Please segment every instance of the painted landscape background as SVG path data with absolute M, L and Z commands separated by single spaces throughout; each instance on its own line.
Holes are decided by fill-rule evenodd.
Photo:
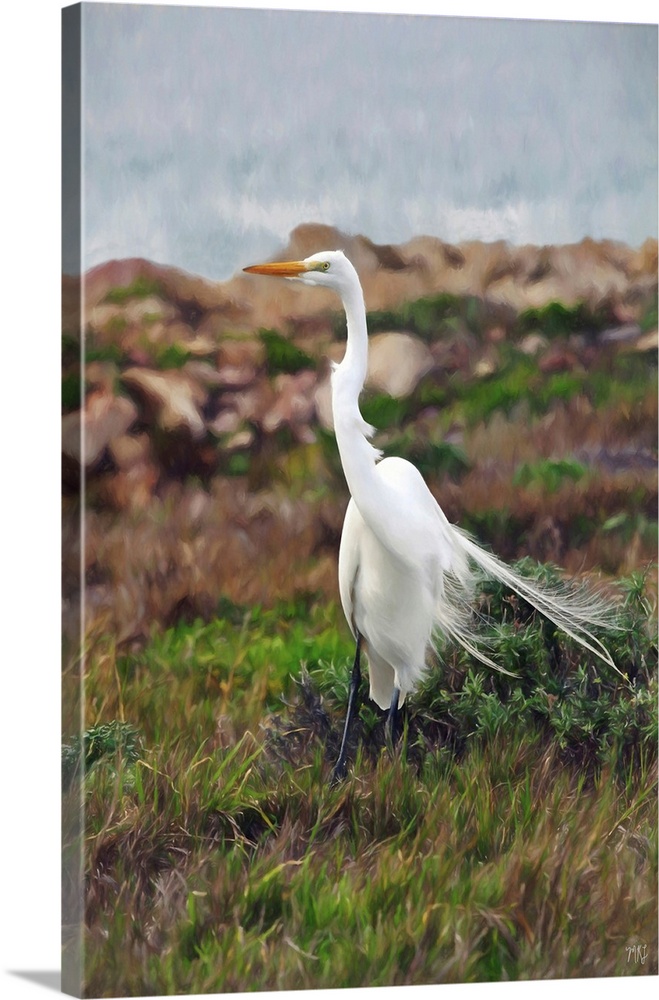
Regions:
M 87 505 L 85 566 L 88 621 L 105 621 L 119 641 L 142 640 L 153 624 L 212 613 L 219 595 L 247 604 L 292 598 L 304 591 L 336 598 L 336 553 L 347 494 L 332 433 L 328 364 L 342 357 L 345 332 L 340 302 L 332 293 L 241 275 L 221 285 L 138 259 L 110 263 L 90 271 L 85 282 L 85 369 L 80 368 L 80 341 L 64 316 L 63 393 L 63 470 L 65 489 L 76 495 L 84 465 Z M 296 228 L 282 256 L 297 259 L 320 249 L 344 248 L 357 266 L 364 285 L 370 326 L 370 373 L 363 412 L 380 429 L 379 446 L 412 459 L 429 479 L 446 514 L 509 559 L 525 555 L 563 565 L 573 573 L 598 568 L 611 575 L 626 574 L 652 560 L 656 547 L 656 333 L 657 241 L 649 240 L 639 249 L 588 240 L 566 247 L 512 247 L 504 243 L 452 245 L 424 236 L 402 246 L 379 246 L 321 225 Z M 80 555 L 73 538 L 64 545 L 66 582 L 76 588 Z M 84 391 L 84 457 L 80 453 L 80 391 Z M 75 309 L 77 283 L 65 281 L 65 294 Z
M 479 601 L 499 660 L 516 678 L 497 676 L 450 647 L 409 705 L 403 748 L 394 762 L 383 749 L 381 713 L 366 702 L 353 746 L 354 771 L 343 787 L 327 787 L 347 693 L 351 641 L 338 602 L 336 563 L 346 492 L 332 430 L 328 361 L 341 359 L 345 332 L 341 304 L 328 293 L 239 274 L 223 284 L 138 258 L 98 265 L 85 278 L 85 366 L 76 324 L 78 281 L 65 277 L 62 364 L 65 704 L 75 704 L 77 633 L 84 587 L 85 685 L 84 738 L 65 715 L 64 784 L 73 796 L 84 775 L 86 874 L 85 984 L 89 996 L 657 973 L 656 697 L 657 397 L 657 241 L 634 248 L 610 240 L 541 247 L 419 238 L 393 246 L 310 223 L 293 230 L 283 260 L 338 246 L 355 262 L 364 286 L 372 341 L 363 411 L 385 453 L 407 456 L 420 468 L 447 515 L 511 562 L 524 559 L 528 573 L 553 574 L 553 564 L 618 596 L 622 630 L 606 638 L 622 674 L 586 656 L 503 591 L 485 585 Z M 80 549 L 81 485 L 84 493 L 85 548 Z
M 657 26 L 458 17 L 313 13 L 87 3 L 65 56 L 63 198 L 63 273 L 85 275 L 83 316 L 75 277 L 63 281 L 64 868 L 65 982 L 98 996 L 646 974 L 657 972 L 656 377 L 657 337 Z M 619 629 L 604 636 L 618 670 L 585 655 L 513 596 L 483 580 L 476 609 L 492 655 L 509 674 L 496 674 L 441 642 L 426 681 L 406 707 L 404 734 L 395 758 L 384 752 L 382 714 L 365 701 L 353 737 L 347 782 L 327 786 L 345 708 L 352 643 L 337 600 L 336 558 L 347 494 L 336 451 L 329 403 L 328 364 L 342 355 L 345 328 L 338 300 L 317 290 L 246 277 L 240 268 L 277 254 L 296 257 L 331 247 L 345 248 L 364 281 L 372 359 L 363 407 L 384 452 L 408 456 L 418 465 L 449 516 L 534 577 L 567 574 L 602 590 L 618 603 Z

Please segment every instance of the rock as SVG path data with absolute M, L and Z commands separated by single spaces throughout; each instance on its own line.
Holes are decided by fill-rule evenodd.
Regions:
M 499 325 L 488 327 L 485 331 L 485 339 L 489 344 L 499 345 L 506 341 L 506 331 L 504 327 Z
M 214 435 L 234 434 L 239 428 L 241 424 L 241 419 L 235 410 L 223 410 L 213 421 L 208 424 L 208 428 Z
M 365 236 L 351 235 L 329 226 L 306 224 L 296 228 L 278 258 L 302 257 L 321 249 L 344 249 L 359 271 L 369 309 L 394 308 L 402 302 L 442 292 L 478 295 L 520 311 L 556 300 L 571 304 L 583 300 L 595 306 L 606 298 L 613 304 L 629 299 L 632 294 L 650 298 L 656 288 L 657 239 L 648 239 L 638 251 L 612 241 L 585 239 L 578 244 L 540 247 L 531 245 L 514 247 L 501 240 L 489 244 L 471 240 L 454 247 L 433 237 L 417 237 L 402 245 L 377 245 Z M 239 274 L 222 285 L 142 259 L 109 261 L 84 275 L 86 320 L 94 316 L 94 327 L 103 328 L 114 320 L 126 321 L 124 309 L 144 309 L 136 298 L 119 307 L 102 301 L 112 288 L 129 288 L 138 278 L 156 289 L 152 297 L 176 311 L 207 342 L 216 345 L 228 331 L 239 333 L 247 328 L 272 327 L 283 330 L 289 322 L 302 318 L 322 317 L 337 311 L 336 297 L 332 293 Z M 63 309 L 65 328 L 78 329 L 77 314 L 80 302 L 80 278 L 64 276 L 63 283 Z
M 627 343 L 636 340 L 640 337 L 642 332 L 640 326 L 634 323 L 626 323 L 626 324 L 610 328 L 603 330 L 600 336 L 601 343 Z
M 634 277 L 649 276 L 656 281 L 657 271 L 659 266 L 658 239 L 648 238 L 637 252 L 633 253 L 630 263 L 630 271 Z
M 264 416 L 273 405 L 275 398 L 275 393 L 273 387 L 267 379 L 260 378 L 243 392 L 224 392 L 221 400 L 223 408 L 231 410 L 237 414 L 241 421 L 245 421 L 257 424 L 261 424 Z
M 151 450 L 149 436 L 144 433 L 136 435 L 123 434 L 110 442 L 109 449 L 111 456 L 119 469 L 127 469 L 147 459 L 150 455 Z
M 635 350 L 642 352 L 651 350 L 656 351 L 659 346 L 659 339 L 658 330 L 654 329 L 641 336 L 636 342 L 634 346 Z
M 243 389 L 253 384 L 256 379 L 256 369 L 249 365 L 237 366 L 229 365 L 225 365 L 218 371 L 218 385 L 229 390 L 234 390 Z
M 185 428 L 193 438 L 201 438 L 205 432 L 205 424 L 199 409 L 206 402 L 207 394 L 198 382 L 179 370 L 156 371 L 140 368 L 129 368 L 122 374 L 123 381 L 145 399 L 155 409 L 158 423 L 162 429 L 170 431 Z
M 419 338 L 407 333 L 390 332 L 369 337 L 369 359 L 366 383 L 368 388 L 400 398 L 413 392 L 422 377 L 436 366 L 436 360 L 431 352 Z M 329 372 L 316 386 L 312 396 L 318 421 L 323 429 L 330 430 L 334 428 L 331 397 L 331 379 Z M 343 353 L 343 349 L 329 352 L 335 361 L 339 361 Z
M 331 385 L 329 376 L 317 384 L 313 397 L 318 421 L 323 429 L 328 430 L 334 429 L 331 395 Z
M 431 352 L 420 339 L 407 333 L 390 332 L 376 335 L 369 339 L 369 358 L 366 382 L 367 387 L 398 398 L 406 396 L 413 392 L 419 382 L 432 368 L 434 364 Z
M 198 356 L 204 356 L 212 354 L 215 349 L 216 345 L 215 341 L 210 337 L 203 335 L 198 335 L 185 343 L 185 349 L 192 354 Z
M 85 380 L 89 389 L 101 390 L 108 395 L 114 395 L 114 384 L 119 373 L 119 369 L 115 363 L 109 362 L 94 361 L 86 365 L 85 372 Z
M 265 360 L 265 346 L 261 340 L 253 337 L 247 338 L 223 338 L 219 344 L 217 361 L 218 367 L 229 366 L 241 367 L 246 366 L 257 368 L 261 367 Z
M 221 386 L 223 384 L 221 374 L 213 365 L 206 361 L 196 360 L 190 360 L 182 367 L 181 371 L 194 380 L 209 388 Z
M 257 378 L 257 371 L 252 365 L 237 366 L 225 365 L 218 369 L 207 361 L 193 360 L 186 363 L 181 370 L 206 387 L 224 389 L 230 391 L 245 389 L 255 383 Z
M 123 309 L 123 314 L 129 324 L 142 325 L 146 323 L 158 321 L 165 323 L 173 321 L 177 316 L 177 310 L 169 303 L 154 295 L 141 298 L 129 299 Z
M 368 388 L 400 398 L 413 392 L 422 377 L 436 366 L 436 361 L 431 352 L 419 338 L 407 333 L 391 332 L 375 335 L 369 338 L 369 358 L 366 384 Z M 318 421 L 323 429 L 330 430 L 334 428 L 331 398 L 331 379 L 329 373 L 317 383 L 312 395 Z M 339 361 L 343 353 L 343 344 L 340 349 L 330 351 L 334 361 Z
M 174 344 L 178 344 L 189 350 L 189 344 L 195 340 L 196 336 L 195 330 L 189 324 L 175 318 L 172 322 L 168 322 L 165 327 L 164 337 L 167 343 Z
M 112 333 L 114 329 L 125 327 L 126 323 L 123 306 L 110 303 L 104 303 L 95 306 L 89 310 L 88 325 L 91 331 L 95 333 Z
M 118 510 L 145 510 L 151 502 L 154 490 L 159 478 L 159 474 L 154 462 L 139 460 L 127 467 L 119 470 L 115 475 L 107 477 L 103 485 L 102 496 L 103 500 Z
M 92 393 L 87 397 L 83 410 L 65 415 L 62 421 L 62 450 L 64 454 L 89 468 L 97 462 L 110 442 L 126 433 L 138 416 L 137 408 L 131 400 L 113 395 L 105 391 Z M 82 454 L 84 436 L 84 458 Z
M 233 302 L 227 295 L 223 286 L 170 266 L 163 265 L 141 258 L 129 258 L 120 260 L 111 260 L 91 269 L 84 276 L 86 308 L 93 307 L 99 304 L 112 289 L 130 287 L 139 279 L 154 283 L 171 303 L 188 312 L 192 311 L 229 310 Z M 67 288 L 70 297 L 73 293 Z
M 539 370 L 545 374 L 550 374 L 572 370 L 579 365 L 579 360 L 576 354 L 568 348 L 557 344 L 555 347 L 551 347 L 547 352 L 540 360 L 538 364 Z
M 548 343 L 547 338 L 538 332 L 532 332 L 527 335 L 520 341 L 519 350 L 524 354 L 528 356 L 534 356 L 547 347 Z
M 314 438 L 308 427 L 314 413 L 313 389 L 316 383 L 315 373 L 306 370 L 293 375 L 281 374 L 273 381 L 276 397 L 274 403 L 264 415 L 261 424 L 266 433 L 271 433 L 285 425 L 290 426 L 298 439 L 310 443 Z
M 253 443 L 255 438 L 254 432 L 250 429 L 246 428 L 234 434 L 224 442 L 222 447 L 226 451 L 232 451 L 243 450 L 250 447 Z
M 493 374 L 498 369 L 498 355 L 496 351 L 489 350 L 484 353 L 476 362 L 473 367 L 473 375 L 477 378 L 484 378 Z

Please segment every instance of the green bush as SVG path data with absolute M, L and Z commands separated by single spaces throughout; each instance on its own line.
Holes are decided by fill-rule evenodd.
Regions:
M 274 330 L 262 329 L 259 334 L 261 341 L 265 347 L 266 357 L 266 366 L 269 374 L 273 376 L 281 373 L 288 374 L 294 374 L 302 370 L 316 367 L 316 361 L 286 338 Z
M 604 328 L 612 322 L 614 318 L 606 308 L 594 310 L 581 301 L 572 306 L 567 306 L 558 301 L 552 301 L 544 306 L 523 311 L 518 317 L 516 328 L 518 334 L 523 335 L 531 331 L 538 330 L 549 338 L 566 337 L 574 333 L 594 333 Z
M 160 296 L 164 293 L 161 284 L 157 281 L 149 279 L 143 276 L 138 276 L 133 282 L 125 286 L 118 286 L 110 290 L 103 299 L 104 303 L 122 305 L 133 298 L 141 299 L 146 298 L 152 295 Z
M 409 398 L 396 398 L 384 393 L 370 393 L 364 395 L 360 402 L 360 406 L 364 419 L 378 429 L 387 429 L 393 427 L 399 427 L 411 412 L 411 403 Z
M 448 442 L 425 440 L 418 437 L 410 431 L 389 443 L 384 449 L 385 454 L 398 455 L 413 463 L 425 478 L 435 478 L 448 477 L 457 481 L 469 468 L 470 464 L 462 448 Z

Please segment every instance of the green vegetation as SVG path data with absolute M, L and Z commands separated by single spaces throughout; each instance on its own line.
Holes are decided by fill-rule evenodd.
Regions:
M 251 463 L 249 453 L 246 451 L 242 452 L 235 452 L 230 455 L 226 462 L 226 473 L 230 476 L 246 476 L 249 472 Z
M 545 459 L 534 463 L 523 463 L 516 472 L 513 478 L 513 484 L 526 487 L 534 485 L 549 493 L 556 493 L 565 481 L 577 482 L 588 475 L 588 468 L 578 461 L 567 459 Z
M 462 448 L 443 441 L 434 441 L 415 436 L 411 431 L 407 431 L 386 445 L 384 449 L 385 454 L 398 455 L 407 459 L 415 465 L 426 479 L 433 478 L 446 478 L 457 480 L 466 472 L 470 464 Z
M 603 532 L 614 533 L 629 545 L 635 536 L 639 536 L 649 548 L 657 549 L 658 537 L 658 524 L 656 518 L 648 518 L 643 512 L 629 510 L 619 512 L 606 519 L 602 527 Z
M 128 329 L 128 319 L 123 315 L 114 315 L 109 318 L 105 327 L 106 332 L 111 336 L 117 337 L 123 333 Z
M 567 306 L 558 301 L 553 301 L 541 307 L 526 310 L 519 315 L 516 325 L 517 332 L 522 335 L 531 331 L 538 330 L 549 338 L 565 337 L 573 333 L 596 333 L 616 321 L 609 310 L 602 308 L 594 310 L 584 303 L 579 302 L 572 306 Z
M 454 389 L 455 397 L 468 423 L 472 425 L 485 420 L 498 410 L 508 415 L 523 402 L 527 405 L 532 415 L 539 415 L 545 412 L 552 402 L 559 399 L 569 399 L 578 393 L 583 387 L 585 379 L 577 373 L 563 372 L 544 377 L 539 374 L 536 363 L 530 359 L 517 354 L 495 374 L 477 381 L 456 382 Z
M 294 374 L 306 368 L 315 368 L 317 362 L 289 340 L 276 331 L 264 329 L 260 331 L 260 338 L 265 348 L 266 354 L 266 366 L 271 377 L 280 374 Z
M 80 371 L 71 370 L 62 376 L 61 391 L 62 412 L 64 413 L 79 409 L 81 404 L 83 386 Z
M 365 420 L 379 429 L 384 429 L 400 426 L 412 412 L 413 402 L 410 397 L 402 398 L 393 397 L 385 393 L 365 393 L 360 403 L 362 414 Z
M 120 345 L 116 343 L 108 343 L 98 344 L 91 335 L 87 335 L 85 343 L 84 353 L 85 363 L 88 364 L 94 362 L 111 362 L 118 365 L 125 361 L 125 355 Z
M 310 435 L 288 425 L 271 432 L 254 416 L 240 451 L 229 433 L 196 440 L 158 425 L 145 406 L 133 428 L 142 458 L 120 475 L 109 457 L 88 473 L 88 580 L 96 595 L 87 607 L 84 734 L 67 734 L 61 758 L 67 801 L 85 801 L 86 994 L 100 996 L 648 974 L 657 972 L 657 649 L 653 607 L 657 573 L 628 575 L 656 557 L 656 355 L 624 347 L 598 348 L 597 332 L 611 319 L 602 311 L 553 303 L 517 317 L 475 296 L 437 295 L 368 317 L 371 331 L 406 328 L 432 345 L 438 365 L 406 399 L 364 392 L 363 411 L 383 452 L 408 457 L 426 477 L 449 517 L 511 561 L 526 552 L 573 568 L 622 576 L 618 630 L 602 636 L 620 671 L 586 653 L 499 585 L 482 584 L 473 628 L 495 661 L 514 676 L 489 670 L 460 650 L 441 644 L 423 685 L 405 704 L 402 741 L 393 759 L 384 746 L 384 714 L 364 695 L 350 750 L 351 774 L 339 788 L 327 786 L 342 730 L 354 646 L 336 599 L 336 550 L 347 493 L 334 435 L 314 424 Z M 191 357 L 183 345 L 164 346 L 148 338 L 149 315 L 125 337 L 126 318 L 119 315 L 86 341 L 86 359 L 176 369 Z M 269 377 L 316 368 L 316 360 L 275 331 L 261 330 Z M 68 333 L 63 339 L 63 404 L 77 409 L 81 391 L 80 344 Z M 65 497 L 71 521 L 63 551 L 66 588 L 79 578 L 78 508 Z M 517 340 L 533 329 L 552 340 L 549 364 L 521 352 Z M 142 278 L 105 298 L 117 304 L 163 291 Z M 211 419 L 223 409 L 222 388 L 210 385 L 203 413 Z M 555 581 L 555 570 L 527 561 L 519 568 Z M 656 326 L 656 300 L 639 316 L 643 331 Z M 109 364 L 92 376 L 101 388 L 118 373 Z M 632 945 L 648 946 L 645 963 L 629 962 Z
M 336 607 L 304 595 L 268 610 L 222 601 L 215 619 L 155 632 L 141 651 L 120 654 L 103 640 L 91 656 L 87 690 L 89 719 L 97 721 L 84 740 L 87 766 L 88 938 L 86 988 L 90 995 L 224 991 L 656 973 L 656 808 L 657 704 L 656 644 L 642 576 L 626 583 L 618 631 L 608 638 L 622 676 L 557 635 L 552 626 L 494 584 L 482 590 L 483 631 L 494 657 L 517 677 L 492 672 L 455 649 L 441 650 L 443 667 L 434 669 L 408 706 L 402 743 L 393 761 L 383 746 L 383 715 L 368 701 L 362 706 L 351 777 L 335 789 L 326 782 L 340 735 L 352 649 Z M 647 943 L 648 962 L 628 964 L 627 944 Z M 127 722 L 102 724 L 114 712 Z M 533 569 L 551 581 L 553 569 Z
M 648 358 L 641 355 L 623 355 L 615 360 L 615 368 L 611 370 L 605 365 L 589 370 L 581 369 L 545 374 L 539 370 L 536 361 L 513 350 L 502 353 L 503 363 L 497 371 L 482 379 L 450 379 L 447 386 L 446 409 L 455 417 L 461 416 L 472 426 L 491 417 L 497 410 L 508 415 L 521 404 L 525 405 L 532 416 L 541 416 L 560 400 L 566 402 L 580 395 L 597 408 L 612 404 L 629 406 L 638 402 L 648 390 L 654 375 L 656 380 L 656 361 L 648 363 Z
M 640 325 L 643 332 L 647 332 L 651 330 L 656 330 L 658 325 L 658 298 L 656 292 L 653 301 L 645 311 L 640 320 Z
M 370 334 L 395 330 L 404 330 L 415 334 L 427 342 L 431 342 L 441 335 L 453 333 L 464 329 L 477 333 L 482 332 L 483 325 L 488 309 L 482 299 L 472 295 L 459 296 L 448 293 L 442 293 L 403 303 L 400 307 L 391 310 L 369 311 L 367 318 Z M 342 315 L 337 317 L 334 327 L 335 335 L 340 338 L 345 336 L 345 319 Z
M 181 344 L 174 343 L 160 347 L 154 354 L 154 362 L 159 369 L 171 369 L 182 368 L 191 357 L 191 353 Z
M 501 363 L 492 374 L 477 378 L 459 372 L 438 382 L 436 377 L 423 379 L 410 397 L 396 398 L 380 393 L 365 392 L 360 403 L 364 418 L 379 429 L 388 429 L 405 425 L 427 407 L 441 408 L 446 426 L 455 421 L 472 427 L 489 420 L 497 411 L 507 415 L 524 406 L 527 416 L 540 417 L 558 404 L 581 396 L 598 409 L 610 405 L 626 407 L 635 406 L 650 391 L 655 392 L 657 367 L 656 360 L 640 354 L 622 354 L 588 370 L 580 368 L 546 374 L 539 370 L 536 360 L 525 355 L 509 344 L 500 349 Z
M 116 770 L 122 763 L 134 764 L 141 756 L 141 739 L 138 731 L 130 724 L 113 721 L 106 724 L 100 724 L 92 727 L 81 736 L 73 736 L 62 748 L 62 774 L 63 788 L 67 790 L 74 778 L 82 773 L 88 776 L 96 764 L 102 760 Z
M 76 365 L 80 363 L 81 351 L 80 339 L 71 333 L 63 332 L 62 337 L 62 362 L 63 376 L 66 372 L 66 368 L 71 365 Z
M 574 333 L 593 334 L 616 322 L 613 314 L 604 306 L 594 309 L 582 301 L 570 306 L 555 300 L 541 307 L 525 310 L 513 321 L 507 310 L 495 306 L 474 295 L 459 296 L 448 293 L 441 293 L 404 303 L 397 309 L 368 312 L 368 328 L 373 333 L 397 329 L 406 329 L 429 343 L 441 336 L 462 330 L 469 331 L 480 338 L 488 321 L 510 327 L 516 337 L 537 330 L 549 338 L 566 337 Z M 340 317 L 336 323 L 335 331 L 338 336 L 345 335 L 345 321 Z M 649 328 L 651 311 L 643 328 Z
M 143 299 L 152 295 L 160 296 L 164 293 L 160 282 L 149 279 L 143 276 L 138 276 L 133 282 L 125 286 L 118 286 L 112 289 L 108 292 L 103 300 L 106 303 L 111 304 L 122 305 L 131 299 Z

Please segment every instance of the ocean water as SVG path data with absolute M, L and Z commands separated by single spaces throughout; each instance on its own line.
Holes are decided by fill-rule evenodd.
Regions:
M 321 222 L 366 235 L 377 242 L 400 242 L 425 232 L 449 241 L 505 239 L 515 243 L 558 243 L 607 237 L 637 245 L 657 232 L 657 27 L 388 15 L 360 15 L 94 4 L 83 7 L 84 69 L 84 267 L 115 257 L 143 256 L 216 279 L 225 279 L 245 264 L 268 257 L 284 245 L 291 230 L 302 222 Z

